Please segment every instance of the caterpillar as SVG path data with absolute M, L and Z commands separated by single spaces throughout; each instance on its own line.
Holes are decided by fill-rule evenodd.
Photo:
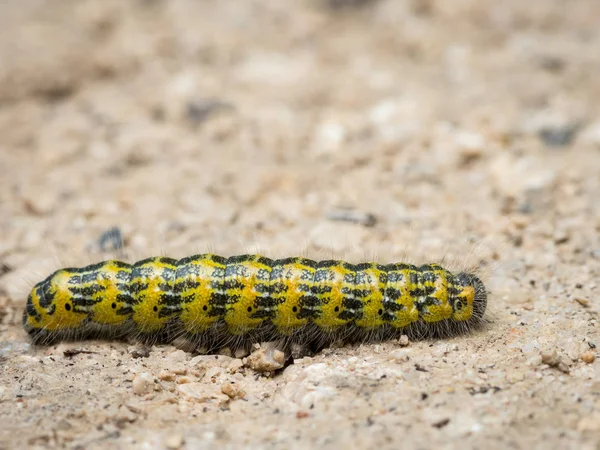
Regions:
M 165 257 L 153 257 L 130 264 L 113 259 L 81 268 L 59 269 L 31 289 L 23 316 L 23 325 L 35 344 L 48 344 L 58 340 L 106 337 L 117 339 L 133 337 L 143 342 L 170 343 L 181 337 L 198 348 L 211 349 L 279 339 L 321 347 L 336 340 L 369 339 L 384 339 L 403 334 L 423 336 L 445 336 L 468 331 L 482 322 L 487 304 L 487 293 L 482 280 L 472 273 L 462 272 L 454 274 L 437 264 L 416 265 L 401 263 L 383 265 L 371 262 L 356 264 L 335 260 L 316 261 L 297 257 L 274 260 L 258 255 L 223 257 L 211 254 L 200 254 L 177 260 Z

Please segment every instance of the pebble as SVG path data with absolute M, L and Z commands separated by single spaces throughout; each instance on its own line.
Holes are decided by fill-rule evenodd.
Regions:
M 542 359 L 542 363 L 559 370 L 564 373 L 569 373 L 570 371 L 569 367 L 564 359 L 559 356 L 555 348 L 550 351 L 542 352 L 541 355 Z
M 317 146 L 317 152 L 320 154 L 324 154 L 334 152 L 340 149 L 345 139 L 346 139 L 347 131 L 343 125 L 335 122 L 327 122 L 322 124 L 318 130 L 316 138 Z
M 546 351 L 541 353 L 542 363 L 551 366 L 556 366 L 559 362 L 559 358 L 556 349 L 551 350 L 553 351 Z
M 578 125 L 570 124 L 562 127 L 551 128 L 551 127 L 541 129 L 538 133 L 539 138 L 542 140 L 547 147 L 563 147 L 571 144 L 575 137 L 578 130 Z
M 442 428 L 449 424 L 450 422 L 450 418 L 443 418 L 441 419 L 436 421 L 432 423 L 432 426 L 436 428 Z
M 186 115 L 187 119 L 196 124 L 203 122 L 208 119 L 212 115 L 223 110 L 228 110 L 234 107 L 230 104 L 212 99 L 197 99 L 188 102 L 186 106 Z
M 570 237 L 567 231 L 565 230 L 557 230 L 559 231 L 555 231 L 553 235 L 553 239 L 555 244 L 560 245 L 565 243 L 569 241 Z
M 189 358 L 189 354 L 184 351 L 180 349 L 175 349 L 175 350 L 168 354 L 166 358 L 169 362 L 170 363 L 185 363 L 187 362 Z
M 377 224 L 377 219 L 375 215 L 371 213 L 358 211 L 348 210 L 332 210 L 328 212 L 326 216 L 328 220 L 335 221 L 342 221 L 349 222 L 365 226 L 366 227 L 372 227 Z
M 229 365 L 228 367 L 231 372 L 234 372 L 243 367 L 243 361 L 240 359 L 233 359 Z
M 184 441 L 183 437 L 180 435 L 173 434 L 175 435 L 170 435 L 165 438 L 164 443 L 166 448 L 170 450 L 175 450 L 179 448 L 183 445 Z
M 142 346 L 144 347 L 136 347 L 130 350 L 130 353 L 133 358 L 145 358 L 149 356 L 150 354 L 150 350 L 148 347 Z
M 245 365 L 250 368 L 258 372 L 271 372 L 283 368 L 285 361 L 285 353 L 272 347 L 268 342 L 260 346 L 260 348 L 255 351 L 245 359 Z
M 166 371 L 161 371 L 158 376 L 159 379 L 163 381 L 174 381 L 176 378 L 176 374 L 172 372 Z
M 226 382 L 221 385 L 221 392 L 226 395 L 231 399 L 240 398 L 244 398 L 246 394 L 238 385 L 232 382 Z
M 575 297 L 574 300 L 582 306 L 587 308 L 590 304 L 590 302 L 587 298 L 579 297 Z
M 132 385 L 134 394 L 139 395 L 143 395 L 147 393 L 151 390 L 153 383 L 153 379 L 151 375 L 147 372 L 143 372 L 143 373 L 136 375 L 132 381 Z
M 595 360 L 595 353 L 592 351 L 591 350 L 584 352 L 581 356 L 581 360 L 586 363 L 589 364 L 593 363 Z
M 486 145 L 484 137 L 478 133 L 466 131 L 459 131 L 454 135 L 456 145 L 463 161 L 468 162 L 479 158 L 483 155 Z
M 409 339 L 407 335 L 402 335 L 399 340 L 399 345 L 403 347 L 405 347 L 409 345 L 410 343 Z

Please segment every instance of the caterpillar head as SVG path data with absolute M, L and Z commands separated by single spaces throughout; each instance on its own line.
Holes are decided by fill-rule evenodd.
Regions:
M 69 272 L 63 269 L 56 272 L 41 282 L 35 285 L 29 294 L 23 318 L 23 324 L 26 330 L 34 339 L 48 331 L 56 331 L 74 329 L 79 328 L 87 317 L 87 313 L 79 310 L 73 302 L 73 295 L 68 288 L 68 282 L 70 278 Z
M 472 274 L 462 272 L 456 276 L 456 287 L 459 292 L 450 298 L 453 310 L 452 320 L 456 321 L 481 320 L 485 312 L 487 304 L 487 292 L 481 279 Z

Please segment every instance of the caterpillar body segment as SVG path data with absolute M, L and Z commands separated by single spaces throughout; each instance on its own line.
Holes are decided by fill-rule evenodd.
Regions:
M 180 337 L 198 345 L 213 346 L 282 338 L 308 343 L 325 343 L 342 338 L 368 339 L 374 336 L 381 338 L 407 333 L 421 336 L 446 335 L 467 331 L 481 322 L 486 308 L 488 294 L 478 276 L 463 272 L 454 274 L 436 264 L 417 266 L 401 263 L 384 265 L 375 263 L 352 264 L 337 260 L 315 261 L 303 258 L 270 259 L 259 255 L 241 255 L 227 258 L 210 254 L 201 254 L 177 260 L 164 257 L 149 258 L 132 264 L 111 260 L 81 268 L 60 269 L 33 287 L 28 299 L 23 318 L 24 327 L 36 343 L 46 343 L 58 340 L 97 337 L 121 338 L 134 337 L 153 342 L 171 342 Z

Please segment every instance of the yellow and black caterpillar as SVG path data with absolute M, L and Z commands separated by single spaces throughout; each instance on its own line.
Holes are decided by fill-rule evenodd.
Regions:
M 257 255 L 242 255 L 227 258 L 210 254 L 201 254 L 177 260 L 164 257 L 149 258 L 132 264 L 111 260 L 81 268 L 60 269 L 33 287 L 28 299 L 23 318 L 24 327 L 35 342 L 41 344 L 63 339 L 79 339 L 88 337 L 139 338 L 145 342 L 170 342 L 182 338 L 208 349 L 245 342 L 257 342 L 281 338 L 321 346 L 338 339 L 356 339 L 385 338 L 406 333 L 421 336 L 447 335 L 469 330 L 482 321 L 487 302 L 487 292 L 481 280 L 473 274 L 463 272 L 454 274 L 436 264 L 416 265 L 400 263 L 385 265 L 374 263 L 352 264 L 335 260 L 317 261 L 301 258 L 271 259 Z

